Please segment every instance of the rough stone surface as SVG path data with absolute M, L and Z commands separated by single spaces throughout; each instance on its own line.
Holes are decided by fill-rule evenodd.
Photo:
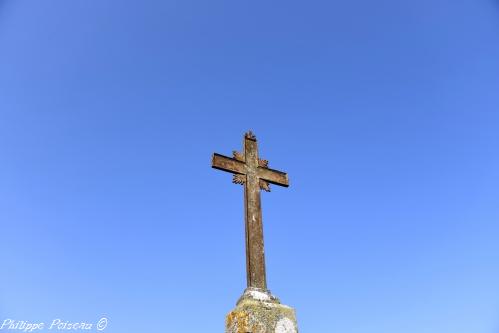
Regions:
M 238 302 L 236 308 L 229 313 L 226 318 L 226 333 L 298 333 L 295 310 L 288 306 L 281 304 L 278 299 L 268 293 L 251 290 L 247 290 Z M 270 295 L 270 297 L 266 297 L 262 294 Z

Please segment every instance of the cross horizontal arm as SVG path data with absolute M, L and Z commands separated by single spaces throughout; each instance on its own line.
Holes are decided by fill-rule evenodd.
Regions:
M 258 167 L 258 177 L 268 182 L 273 184 L 282 186 L 287 187 L 289 186 L 288 176 L 287 173 L 282 172 L 277 170 L 262 167 Z
M 245 174 L 246 172 L 245 164 L 244 163 L 233 158 L 228 157 L 220 154 L 214 153 L 212 157 L 212 166 L 213 168 L 229 172 L 241 174 Z

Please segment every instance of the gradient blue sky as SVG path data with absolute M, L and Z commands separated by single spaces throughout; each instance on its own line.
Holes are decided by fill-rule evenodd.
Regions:
M 497 333 L 499 324 L 499 2 L 490 0 L 350 1 L 106 1 L 70 0 L 22 1 L 0 0 L 0 259 L 0 318 L 49 322 L 55 318 L 71 321 L 95 321 L 105 315 L 111 320 L 106 332 L 128 333 L 147 332 L 223 332 L 225 316 L 245 288 L 242 187 L 231 183 L 231 175 L 210 169 L 211 152 L 226 154 L 241 148 L 243 132 L 252 128 L 260 141 L 261 157 L 269 159 L 271 167 L 289 172 L 291 186 L 262 194 L 269 287 L 283 302 L 296 307 L 301 332 L 384 333 Z

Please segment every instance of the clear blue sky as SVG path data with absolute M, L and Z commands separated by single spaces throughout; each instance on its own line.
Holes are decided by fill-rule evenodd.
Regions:
M 259 139 L 262 157 L 270 160 L 270 166 L 289 172 L 291 186 L 262 194 L 269 288 L 285 303 L 295 307 L 302 333 L 499 333 L 499 2 L 490 0 L 350 1 L 105 1 L 72 0 L 28 1 L 0 0 L 0 264 L 0 318 L 49 322 L 55 318 L 71 321 L 97 321 L 102 315 L 109 318 L 108 332 L 126 333 L 147 332 L 223 332 L 225 317 L 245 287 L 242 187 L 231 183 L 231 175 L 210 169 L 211 152 L 226 154 L 241 148 L 243 132 L 251 128 Z

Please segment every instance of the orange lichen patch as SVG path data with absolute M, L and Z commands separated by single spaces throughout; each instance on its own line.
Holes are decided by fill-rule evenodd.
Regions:
M 247 313 L 243 311 L 234 311 L 230 313 L 229 314 L 226 319 L 226 327 L 231 328 L 232 332 L 239 333 L 245 333 L 250 332 L 248 326 L 249 317 L 248 313 Z

